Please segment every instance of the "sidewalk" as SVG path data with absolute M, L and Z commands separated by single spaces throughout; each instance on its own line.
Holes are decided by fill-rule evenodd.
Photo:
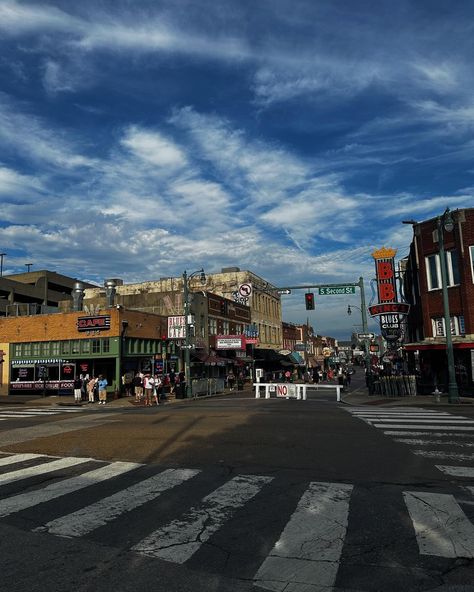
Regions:
M 460 397 L 460 404 L 455 404 L 449 403 L 447 393 L 441 393 L 438 398 L 434 395 L 424 395 L 396 397 L 391 396 L 369 395 L 368 388 L 364 386 L 342 393 L 341 398 L 342 402 L 349 405 L 356 406 L 367 405 L 388 407 L 397 406 L 441 406 L 458 407 L 464 405 L 474 405 L 474 398 L 468 397 Z

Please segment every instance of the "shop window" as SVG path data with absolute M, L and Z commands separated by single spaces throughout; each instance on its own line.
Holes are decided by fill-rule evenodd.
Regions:
M 61 343 L 61 352 L 64 356 L 65 353 L 66 355 L 70 354 L 70 342 L 68 341 L 64 341 L 62 342 Z
M 59 356 L 60 354 L 60 342 L 55 341 L 57 342 L 51 342 L 51 355 L 55 357 Z
M 41 355 L 44 356 L 50 356 L 50 342 L 43 342 L 41 345 Z
M 465 334 L 464 316 L 454 316 L 450 318 L 451 331 L 451 335 L 460 336 Z M 446 337 L 445 328 L 445 321 L 444 317 L 439 317 L 437 318 L 432 318 L 432 323 L 433 337 Z
M 40 356 L 40 343 L 38 342 L 32 344 L 32 355 L 37 357 Z
M 32 354 L 32 344 L 30 343 L 25 343 L 23 347 L 23 355 L 26 356 L 31 356 Z
M 439 254 L 437 253 L 426 257 L 426 266 L 428 286 L 428 290 L 434 290 L 442 288 L 440 260 Z M 458 285 L 460 280 L 457 250 L 452 250 L 450 251 L 446 251 L 447 284 L 448 287 Z
M 102 349 L 103 353 L 109 353 L 110 351 L 110 342 L 109 338 L 104 338 L 102 341 Z
M 20 344 L 15 344 L 14 349 L 14 356 L 17 357 L 21 357 L 22 355 L 22 345 Z
M 91 340 L 92 344 L 92 353 L 95 354 L 100 353 L 100 340 L 98 339 L 93 339 Z
M 91 347 L 90 340 L 88 339 L 83 339 L 85 340 L 81 340 L 81 353 L 85 354 L 89 354 L 90 352 Z

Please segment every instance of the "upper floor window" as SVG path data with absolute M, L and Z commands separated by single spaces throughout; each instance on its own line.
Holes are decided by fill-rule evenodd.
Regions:
M 451 332 L 452 335 L 464 335 L 465 333 L 464 316 L 454 316 L 450 318 Z M 445 320 L 443 316 L 438 318 L 432 318 L 433 337 L 446 337 L 445 326 Z
M 214 318 L 209 318 L 209 334 L 212 335 L 217 335 L 217 320 Z
M 426 266 L 428 286 L 428 290 L 434 290 L 442 288 L 440 260 L 439 254 L 437 253 L 426 257 Z M 447 283 L 447 287 L 456 285 L 460 283 L 458 259 L 457 250 L 451 250 L 446 252 Z

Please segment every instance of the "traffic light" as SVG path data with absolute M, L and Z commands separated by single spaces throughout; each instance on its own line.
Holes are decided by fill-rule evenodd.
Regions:
M 315 308 L 314 295 L 315 294 L 310 292 L 305 294 L 305 300 L 306 310 L 314 310 Z

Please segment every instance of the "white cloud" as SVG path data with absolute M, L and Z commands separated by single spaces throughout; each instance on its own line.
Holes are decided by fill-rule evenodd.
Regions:
M 172 141 L 164 137 L 161 133 L 149 131 L 132 126 L 126 132 L 125 137 L 121 140 L 121 144 L 142 160 L 154 166 L 161 167 L 169 167 L 176 169 L 184 166 L 187 162 L 186 156 L 180 148 Z

